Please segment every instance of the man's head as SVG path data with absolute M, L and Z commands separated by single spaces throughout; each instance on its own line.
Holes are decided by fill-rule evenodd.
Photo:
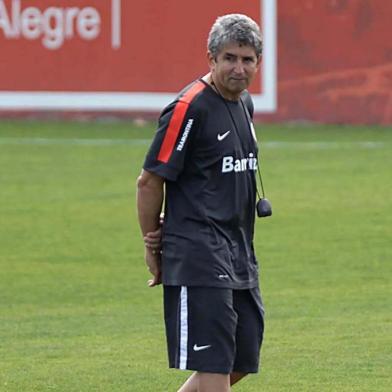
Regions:
M 247 16 L 239 14 L 230 14 L 218 18 L 212 27 L 208 40 L 208 60 L 212 79 L 217 89 L 226 99 L 237 100 L 243 91 L 248 88 L 256 73 L 261 60 L 262 46 L 262 42 L 260 30 L 257 24 Z
M 219 54 L 225 45 L 235 43 L 244 46 L 248 46 L 254 49 L 257 57 L 260 57 L 262 53 L 262 39 L 259 27 L 255 21 L 245 15 L 239 14 L 228 14 L 217 18 L 210 31 L 207 43 L 208 51 L 215 57 Z

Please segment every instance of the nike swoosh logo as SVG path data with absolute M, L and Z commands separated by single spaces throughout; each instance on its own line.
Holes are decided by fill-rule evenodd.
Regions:
M 217 137 L 218 141 L 222 141 L 224 139 L 229 135 L 231 131 L 230 130 L 228 131 L 223 134 L 218 134 Z
M 193 347 L 193 350 L 196 351 L 200 351 L 205 350 L 211 347 L 211 345 L 198 346 L 196 343 Z

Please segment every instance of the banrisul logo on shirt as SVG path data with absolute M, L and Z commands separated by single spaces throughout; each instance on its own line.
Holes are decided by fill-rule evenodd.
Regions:
M 255 158 L 253 153 L 249 153 L 248 157 L 244 158 L 236 158 L 232 156 L 224 156 L 222 162 L 222 173 L 228 173 L 233 172 L 237 173 L 240 172 L 244 172 L 248 170 L 253 171 L 257 171 L 257 158 Z

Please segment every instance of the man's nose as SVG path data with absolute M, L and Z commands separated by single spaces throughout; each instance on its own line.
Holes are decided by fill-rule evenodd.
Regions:
M 242 61 L 237 61 L 235 64 L 235 66 L 234 71 L 238 74 L 242 74 L 244 71 L 244 65 Z

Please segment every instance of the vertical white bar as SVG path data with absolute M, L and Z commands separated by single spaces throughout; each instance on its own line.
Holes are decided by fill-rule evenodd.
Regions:
M 188 347 L 188 304 L 187 287 L 183 286 L 181 287 L 180 302 L 180 354 L 179 367 L 181 370 L 185 370 L 187 365 Z
M 277 107 L 277 0 L 262 0 L 262 25 L 264 45 L 262 82 L 264 94 L 268 96 L 267 110 L 271 111 L 275 111 Z
M 119 49 L 121 46 L 121 0 L 112 0 L 112 48 L 115 49 Z

